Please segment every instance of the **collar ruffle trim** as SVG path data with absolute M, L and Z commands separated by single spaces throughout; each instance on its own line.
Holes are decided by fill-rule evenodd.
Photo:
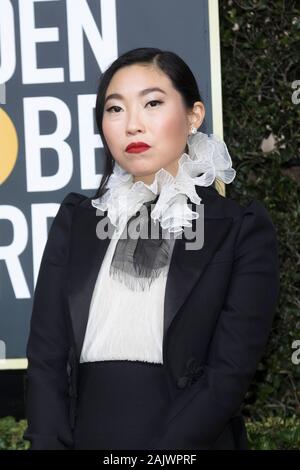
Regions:
M 187 140 L 189 154 L 183 153 L 179 160 L 178 171 L 175 177 L 163 168 L 157 171 L 153 182 L 149 185 L 141 181 L 134 182 L 133 175 L 127 172 L 115 161 L 114 169 L 106 186 L 107 190 L 100 198 L 90 200 L 92 205 L 103 212 L 108 211 L 108 216 L 111 222 L 119 232 L 130 216 L 138 211 L 145 202 L 152 201 L 159 195 L 154 207 L 150 214 L 152 219 L 160 222 L 162 228 L 174 233 L 181 233 L 184 227 L 191 227 L 191 220 L 199 217 L 198 213 L 191 210 L 187 203 L 188 197 L 194 204 L 200 204 L 201 200 L 196 191 L 195 186 L 210 186 L 217 177 L 226 184 L 231 183 L 236 176 L 236 172 L 232 167 L 232 161 L 225 142 L 216 135 L 198 132 L 189 136 Z

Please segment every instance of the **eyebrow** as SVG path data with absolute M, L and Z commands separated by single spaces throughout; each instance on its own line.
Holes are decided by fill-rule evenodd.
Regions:
M 138 96 L 143 96 L 149 93 L 154 91 L 158 91 L 163 93 L 166 94 L 166 92 L 160 88 L 158 87 L 150 87 L 152 88 L 147 88 L 143 90 L 141 90 L 138 94 Z M 106 97 L 104 104 L 110 99 L 114 99 L 112 98 L 123 100 L 124 98 L 121 94 L 117 93 L 112 93 Z

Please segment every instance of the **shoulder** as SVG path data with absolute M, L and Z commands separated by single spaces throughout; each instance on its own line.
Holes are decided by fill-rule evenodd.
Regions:
M 87 199 L 87 197 L 79 193 L 73 192 L 69 192 L 64 198 L 61 203 L 58 211 L 51 226 L 51 231 L 58 226 L 65 228 L 70 224 L 74 211 L 79 204 Z
M 204 189 L 205 197 L 207 201 L 209 198 L 214 201 L 215 205 L 218 206 L 219 211 L 225 216 L 231 217 L 236 220 L 236 219 L 241 222 L 245 219 L 252 218 L 258 221 L 264 221 L 270 224 L 275 228 L 272 218 L 268 210 L 263 202 L 255 198 L 248 198 L 245 202 L 241 203 L 239 200 L 231 198 L 230 197 L 221 195 L 214 186 L 210 186 Z
M 240 265 L 249 267 L 251 262 L 253 267 L 256 262 L 257 272 L 262 269 L 276 275 L 279 279 L 279 247 L 277 229 L 273 220 L 268 210 L 263 202 L 255 198 L 250 198 L 247 202 L 242 204 L 230 198 L 223 202 L 224 206 L 230 207 L 230 211 L 235 213 L 236 230 L 235 235 L 235 261 L 239 260 Z
M 64 198 L 61 203 L 61 205 L 66 205 L 72 207 L 76 206 L 77 205 L 84 200 L 89 199 L 84 195 L 79 193 L 73 192 L 69 192 Z
M 201 195 L 204 203 L 207 203 L 206 210 L 208 217 L 219 218 L 232 218 L 232 230 L 235 240 L 235 251 L 236 255 L 252 252 L 252 256 L 256 253 L 264 259 L 268 255 L 274 259 L 278 259 L 278 242 L 277 229 L 271 215 L 263 202 L 255 198 L 244 199 L 243 204 L 238 200 L 219 194 L 215 188 L 208 187 L 201 191 Z
M 57 213 L 53 220 L 50 228 L 44 253 L 44 257 L 53 263 L 58 265 L 63 264 L 68 250 L 70 235 L 72 227 L 72 223 L 74 212 L 79 205 L 80 204 L 88 199 L 87 197 L 79 193 L 73 192 L 69 192 L 64 198 L 61 203 Z

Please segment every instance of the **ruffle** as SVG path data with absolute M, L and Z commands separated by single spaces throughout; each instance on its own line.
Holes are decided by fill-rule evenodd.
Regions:
M 149 185 L 141 181 L 134 182 L 134 176 L 127 172 L 115 161 L 114 170 L 107 184 L 107 191 L 100 197 L 91 201 L 92 205 L 103 212 L 108 211 L 108 216 L 111 222 L 116 228 L 118 234 L 129 218 L 138 211 L 145 202 L 153 201 L 159 195 L 150 215 L 154 221 L 158 221 L 163 229 L 175 234 L 179 234 L 183 231 L 183 227 L 192 227 L 191 221 L 199 216 L 198 212 L 192 211 L 187 204 L 188 197 L 194 204 L 200 204 L 201 200 L 196 191 L 195 186 L 210 186 L 217 177 L 226 184 L 231 183 L 236 176 L 236 172 L 232 167 L 232 161 L 225 142 L 216 135 L 198 132 L 189 136 L 187 141 L 188 147 L 188 153 L 183 153 L 179 160 L 178 171 L 175 177 L 163 168 L 157 171 L 153 182 Z

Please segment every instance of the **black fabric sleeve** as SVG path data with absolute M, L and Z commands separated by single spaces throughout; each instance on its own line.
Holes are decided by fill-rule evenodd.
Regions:
M 69 422 L 69 403 L 67 365 L 67 361 L 69 346 L 66 311 L 64 297 L 64 281 L 69 249 L 69 239 L 73 212 L 77 204 L 85 197 L 80 194 L 71 192 L 65 197 L 61 204 L 57 214 L 52 223 L 41 261 L 37 282 L 34 293 L 30 330 L 26 353 L 28 361 L 26 392 L 26 416 L 28 424 L 23 437 L 30 442 L 32 450 L 60 449 L 64 450 L 69 448 L 72 444 L 72 435 Z
M 150 443 L 149 449 L 209 449 L 220 435 L 233 415 L 240 407 L 262 356 L 270 333 L 279 295 L 279 267 L 277 234 L 273 223 L 263 204 L 253 198 L 243 211 L 241 223 L 236 241 L 234 262 L 227 295 L 218 319 L 208 352 L 207 360 L 204 366 L 204 373 L 198 381 L 182 392 L 174 401 L 170 407 L 166 423 L 159 436 Z

